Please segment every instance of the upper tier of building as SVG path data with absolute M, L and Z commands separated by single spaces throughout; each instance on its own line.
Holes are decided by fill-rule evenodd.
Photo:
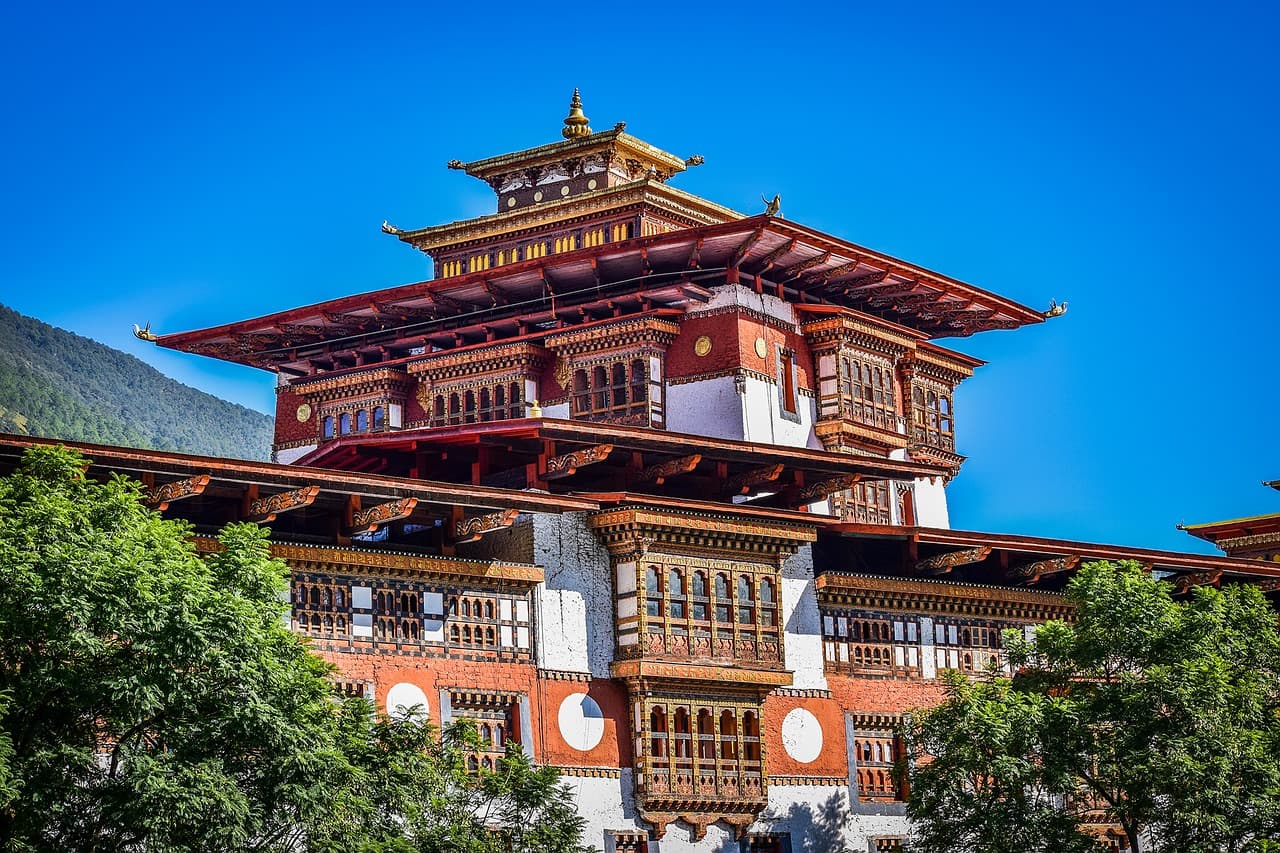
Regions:
M 668 180 L 703 158 L 680 158 L 615 129 L 593 134 L 576 93 L 559 142 L 451 167 L 488 182 L 498 197 L 496 213 L 418 230 L 382 229 L 434 258 L 436 278 L 328 301 L 212 328 L 158 337 L 159 345 L 268 369 L 280 376 L 275 449 L 279 458 L 333 467 L 422 476 L 427 469 L 456 480 L 570 491 L 655 488 L 680 498 L 712 493 L 730 499 L 792 509 L 828 500 L 842 518 L 946 526 L 945 500 L 923 483 L 954 476 L 962 462 L 954 438 L 953 389 L 982 362 L 940 346 L 935 340 L 1037 323 L 1062 311 L 1039 312 L 982 289 L 783 219 L 776 198 L 761 215 L 746 216 L 669 186 Z M 547 466 L 559 459 L 576 471 L 584 454 L 601 457 L 570 485 L 559 485 Z M 806 449 L 815 456 L 763 463 L 767 445 Z M 577 430 L 574 421 L 615 427 Z M 667 432 L 664 441 L 644 437 L 653 429 Z

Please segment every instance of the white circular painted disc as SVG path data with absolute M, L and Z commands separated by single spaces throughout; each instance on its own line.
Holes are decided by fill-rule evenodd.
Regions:
M 388 715 L 394 717 L 403 717 L 413 706 L 422 706 L 418 709 L 417 718 L 425 720 L 429 713 L 429 703 L 423 690 L 414 684 L 402 682 L 394 685 L 388 692 L 385 703 Z
M 796 708 L 789 712 L 783 720 L 782 729 L 783 746 L 790 757 L 801 763 L 810 763 L 820 755 L 823 743 L 823 732 L 818 719 L 810 712 L 802 708 Z
M 574 749 L 585 752 L 591 750 L 601 741 L 604 731 L 604 717 L 599 705 L 585 693 L 578 692 L 570 695 L 564 699 L 559 708 L 558 717 L 559 730 L 565 742 Z

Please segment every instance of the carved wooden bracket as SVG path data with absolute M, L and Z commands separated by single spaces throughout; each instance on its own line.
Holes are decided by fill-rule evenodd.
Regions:
M 211 480 L 211 475 L 203 474 L 184 479 L 166 483 L 151 489 L 146 499 L 147 503 L 159 511 L 164 511 L 172 502 L 201 495 Z
M 653 481 L 658 485 L 662 485 L 666 478 L 688 473 L 694 470 L 701 461 L 702 457 L 699 453 L 671 460 L 667 462 L 645 468 L 638 477 L 642 481 Z
M 612 444 L 601 444 L 577 450 L 561 455 L 552 457 L 547 460 L 545 478 L 549 480 L 573 475 L 580 467 L 604 461 L 614 449 Z
M 641 820 L 653 826 L 652 835 L 657 840 L 661 840 L 665 834 L 668 825 L 677 819 L 676 815 L 669 813 L 659 813 L 642 811 L 638 814 Z
M 454 526 L 454 534 L 455 542 L 461 543 L 479 540 L 485 534 L 510 527 L 515 521 L 519 514 L 519 509 L 507 509 L 483 515 L 458 520 Z
M 1280 590 L 1280 578 L 1275 578 L 1271 579 L 1265 579 L 1255 582 L 1258 589 L 1265 593 L 1274 592 Z
M 782 462 L 777 464 L 754 469 L 729 479 L 725 485 L 725 492 L 732 494 L 746 494 L 751 491 L 753 487 L 777 480 L 784 469 Z
M 1178 576 L 1174 581 L 1175 591 L 1179 594 L 1187 594 L 1193 587 L 1205 585 L 1219 586 L 1223 572 L 1221 568 Z
M 941 554 L 918 561 L 916 565 L 917 570 L 933 574 L 945 574 L 958 566 L 979 562 L 987 558 L 992 550 L 992 546 L 979 546 L 973 548 Z
M 851 488 L 861 480 L 861 474 L 845 474 L 804 487 L 798 494 L 798 503 L 806 504 L 825 499 L 836 492 L 843 491 Z
M 275 520 L 279 514 L 303 508 L 312 504 L 321 491 L 319 486 L 312 485 L 254 500 L 249 503 L 247 515 L 249 519 L 258 523 L 268 523 Z
M 374 532 L 377 528 L 387 523 L 405 518 L 412 514 L 420 499 L 413 497 L 408 497 L 380 504 L 364 509 L 355 512 L 352 518 L 352 526 L 347 533 L 352 535 Z
M 1080 555 L 1070 555 L 1066 556 L 1038 561 L 1017 566 L 1010 569 L 1011 576 L 1025 579 L 1026 584 L 1031 585 L 1037 583 L 1042 576 L 1070 571 L 1076 568 L 1081 559 Z

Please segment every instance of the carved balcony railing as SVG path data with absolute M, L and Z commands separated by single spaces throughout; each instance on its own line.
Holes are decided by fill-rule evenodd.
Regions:
M 761 804 L 766 798 L 765 787 L 759 763 L 737 762 L 722 763 L 718 771 L 715 766 L 693 766 L 689 759 L 674 759 L 670 768 L 652 765 L 637 786 L 647 809 L 723 808 L 728 807 L 736 809 Z
M 640 658 L 672 661 L 717 663 L 725 665 L 744 665 L 754 669 L 784 670 L 785 666 L 781 639 L 774 628 L 763 634 L 739 632 L 718 628 L 692 634 L 661 631 L 661 624 L 655 624 L 642 634 L 637 645 L 619 647 L 615 655 L 617 659 Z

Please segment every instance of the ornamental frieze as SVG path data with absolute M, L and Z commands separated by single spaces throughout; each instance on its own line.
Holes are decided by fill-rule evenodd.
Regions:
M 851 607 L 909 613 L 933 613 L 1030 621 L 1071 618 L 1072 611 L 1062 593 L 937 580 L 899 579 L 828 572 L 818 576 L 815 583 L 820 605 Z

